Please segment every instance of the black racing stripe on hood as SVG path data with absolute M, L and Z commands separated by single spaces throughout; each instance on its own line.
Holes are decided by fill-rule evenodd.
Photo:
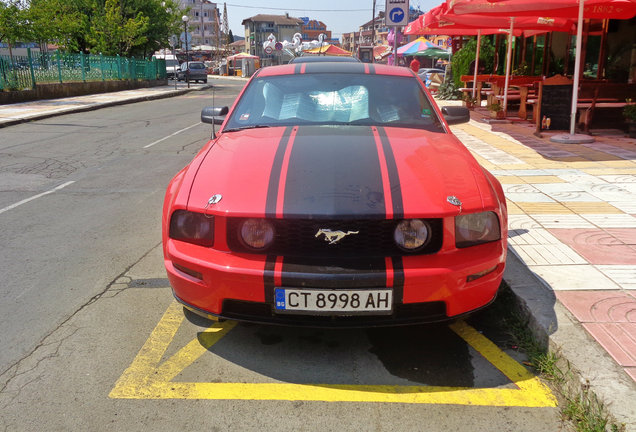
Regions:
M 378 133 L 380 138 L 386 161 L 393 208 L 393 219 L 400 219 L 404 217 L 403 199 L 397 166 L 390 142 L 384 127 L 378 127 Z
M 264 285 L 264 292 L 265 302 L 269 304 L 273 304 L 274 300 L 275 277 L 274 275 L 277 256 L 268 255 L 266 259 L 263 277 Z
M 364 64 L 360 63 L 346 62 L 348 63 L 342 62 L 335 63 L 323 62 L 311 62 L 306 64 L 305 73 L 348 73 L 365 74 L 365 69 Z
M 290 126 L 285 129 L 285 130 L 279 142 L 274 159 L 270 176 L 267 193 L 265 213 L 267 217 L 276 217 L 277 198 L 278 196 L 279 185 L 285 152 L 289 144 L 290 136 L 294 128 Z
M 403 304 L 403 293 L 405 278 L 404 273 L 403 258 L 399 256 L 392 257 L 393 279 L 394 303 L 399 304 Z
M 370 64 L 369 65 L 369 74 L 373 74 L 372 75 L 376 74 L 375 67 L 374 65 Z
M 311 126 L 300 126 L 297 131 L 290 156 L 284 193 L 283 213 L 284 217 L 301 217 L 348 218 L 373 217 L 386 218 L 384 191 L 379 158 L 372 129 L 356 126 L 349 127 Z
M 300 64 L 296 64 L 294 68 L 294 74 L 299 74 L 301 73 L 302 65 L 302 64 L 298 63 Z

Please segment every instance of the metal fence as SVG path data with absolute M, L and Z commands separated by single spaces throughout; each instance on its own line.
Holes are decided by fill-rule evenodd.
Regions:
M 28 48 L 26 56 L 11 56 L 0 55 L 0 91 L 9 90 L 21 90 L 35 88 L 37 84 L 117 80 L 145 80 L 166 79 L 166 74 L 165 60 L 159 59 L 147 60 L 114 56 L 78 54 L 70 54 L 58 52 L 48 53 L 33 53 Z

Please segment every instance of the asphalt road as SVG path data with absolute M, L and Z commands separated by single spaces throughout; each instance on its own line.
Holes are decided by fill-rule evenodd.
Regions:
M 125 430 L 302 430 L 551 431 L 560 429 L 559 414 L 550 391 L 520 364 L 524 357 L 517 352 L 491 312 L 451 326 L 420 326 L 388 329 L 340 330 L 297 329 L 232 323 L 216 324 L 188 315 L 173 300 L 163 267 L 160 240 L 161 209 L 166 183 L 192 158 L 210 136 L 211 126 L 199 123 L 200 108 L 213 104 L 211 89 L 182 96 L 51 118 L 0 130 L 0 382 L 0 431 Z M 216 80 L 215 105 L 231 104 L 242 85 L 241 81 Z

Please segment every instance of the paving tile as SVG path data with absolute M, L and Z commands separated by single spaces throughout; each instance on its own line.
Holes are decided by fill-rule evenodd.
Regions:
M 573 213 L 567 207 L 560 203 L 553 202 L 549 203 L 535 203 L 519 202 L 518 205 L 524 212 L 531 215 L 538 214 L 562 214 Z
M 615 184 L 620 183 L 636 183 L 636 175 L 607 175 L 605 176 L 598 176 L 602 179 L 608 182 L 609 183 Z
M 606 182 L 596 176 L 584 173 L 579 171 L 578 173 L 567 173 L 559 175 L 557 174 L 564 181 L 576 184 L 606 184 Z
M 584 146 L 599 151 L 606 153 L 625 159 L 636 159 L 636 152 L 626 149 L 619 147 L 597 142 L 593 143 L 582 145 Z
M 561 202 L 599 202 L 603 201 L 599 198 L 586 192 L 566 191 L 561 192 L 555 192 L 547 193 L 548 196 L 556 201 Z
M 613 291 L 577 291 L 559 292 L 555 293 L 556 296 L 581 323 L 589 323 L 636 322 L 636 313 L 630 313 L 630 311 L 636 312 L 636 299 L 623 291 L 615 290 Z
M 620 213 L 622 214 L 582 214 L 581 216 L 593 224 L 601 228 L 636 228 L 636 217 L 626 214 Z
M 560 244 L 551 244 L 549 245 L 511 245 L 512 250 L 516 253 L 518 257 L 530 266 L 535 265 L 556 265 L 579 264 L 587 264 L 586 260 L 579 255 L 571 248 L 566 245 Z
M 636 323 L 588 323 L 583 325 L 586 329 L 605 349 L 616 361 L 620 365 L 626 367 L 636 367 Z
M 585 190 L 584 186 L 565 182 L 559 183 L 545 183 L 533 184 L 533 187 L 542 192 L 548 194 L 560 192 L 584 192 Z
M 626 367 L 625 370 L 632 378 L 636 383 L 636 367 Z
M 632 202 L 610 202 L 609 204 L 615 207 L 625 213 L 633 215 L 636 215 L 636 201 Z
M 625 244 L 630 245 L 636 245 L 636 228 L 608 228 L 604 230 Z M 636 261 L 634 264 L 636 265 Z
M 604 273 L 604 274 L 617 283 L 624 289 L 631 290 L 636 290 L 636 263 L 631 265 L 598 265 L 597 268 Z
M 509 230 L 508 236 L 510 244 L 515 245 L 559 245 L 561 242 L 546 229 L 538 228 L 527 229 L 523 228 Z
M 522 182 L 522 179 L 516 176 L 508 175 L 496 175 L 497 179 L 502 185 L 505 184 L 518 184 Z
M 562 202 L 561 204 L 563 205 L 571 211 L 577 214 L 583 215 L 586 214 L 599 214 L 603 213 L 608 214 L 622 214 L 622 212 L 617 208 L 608 203 L 602 202 Z
M 519 177 L 522 181 L 533 184 L 534 183 L 540 183 L 544 184 L 553 183 L 564 183 L 564 180 L 556 176 L 546 175 L 548 176 L 525 176 Z
M 606 231 L 599 229 L 550 229 L 549 231 L 562 242 L 572 248 L 590 263 L 596 265 L 628 265 L 636 262 L 636 248 L 626 245 Z
M 590 194 L 605 201 L 618 201 L 616 202 L 625 201 L 632 202 L 636 199 L 636 195 L 628 190 L 613 184 L 597 184 L 595 185 L 583 185 L 583 189 Z
M 592 291 L 603 290 L 615 290 L 620 289 L 620 287 L 592 265 L 581 264 L 583 265 L 529 265 L 530 269 L 541 278 L 556 291 L 571 291 L 588 290 Z
M 541 228 L 541 225 L 531 217 L 524 214 L 522 215 L 509 215 L 508 220 L 508 229 L 510 230 L 521 229 L 528 230 L 532 229 Z
M 538 192 L 524 192 L 520 193 L 506 192 L 505 195 L 507 199 L 512 201 L 516 203 L 557 203 L 553 199 L 546 195 L 537 191 Z
M 508 215 L 518 215 L 525 214 L 523 210 L 520 208 L 514 203 L 510 201 L 507 201 L 507 207 Z
M 510 193 L 540 193 L 540 191 L 531 185 L 526 183 L 520 183 L 516 184 L 508 184 L 502 185 L 503 190 L 506 195 Z
M 594 225 L 580 216 L 575 214 L 569 213 L 571 214 L 552 214 L 532 215 L 533 219 L 546 228 L 594 228 Z

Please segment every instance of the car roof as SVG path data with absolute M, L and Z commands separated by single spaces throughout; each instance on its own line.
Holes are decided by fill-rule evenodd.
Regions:
M 254 77 L 260 77 L 301 74 L 338 73 L 381 75 L 387 75 L 407 77 L 414 77 L 414 73 L 409 68 L 379 64 L 344 62 L 315 62 L 311 63 L 300 63 L 266 67 L 257 71 Z
M 289 63 L 303 63 L 326 62 L 339 62 L 360 63 L 360 60 L 354 57 L 348 56 L 302 56 L 293 58 Z

